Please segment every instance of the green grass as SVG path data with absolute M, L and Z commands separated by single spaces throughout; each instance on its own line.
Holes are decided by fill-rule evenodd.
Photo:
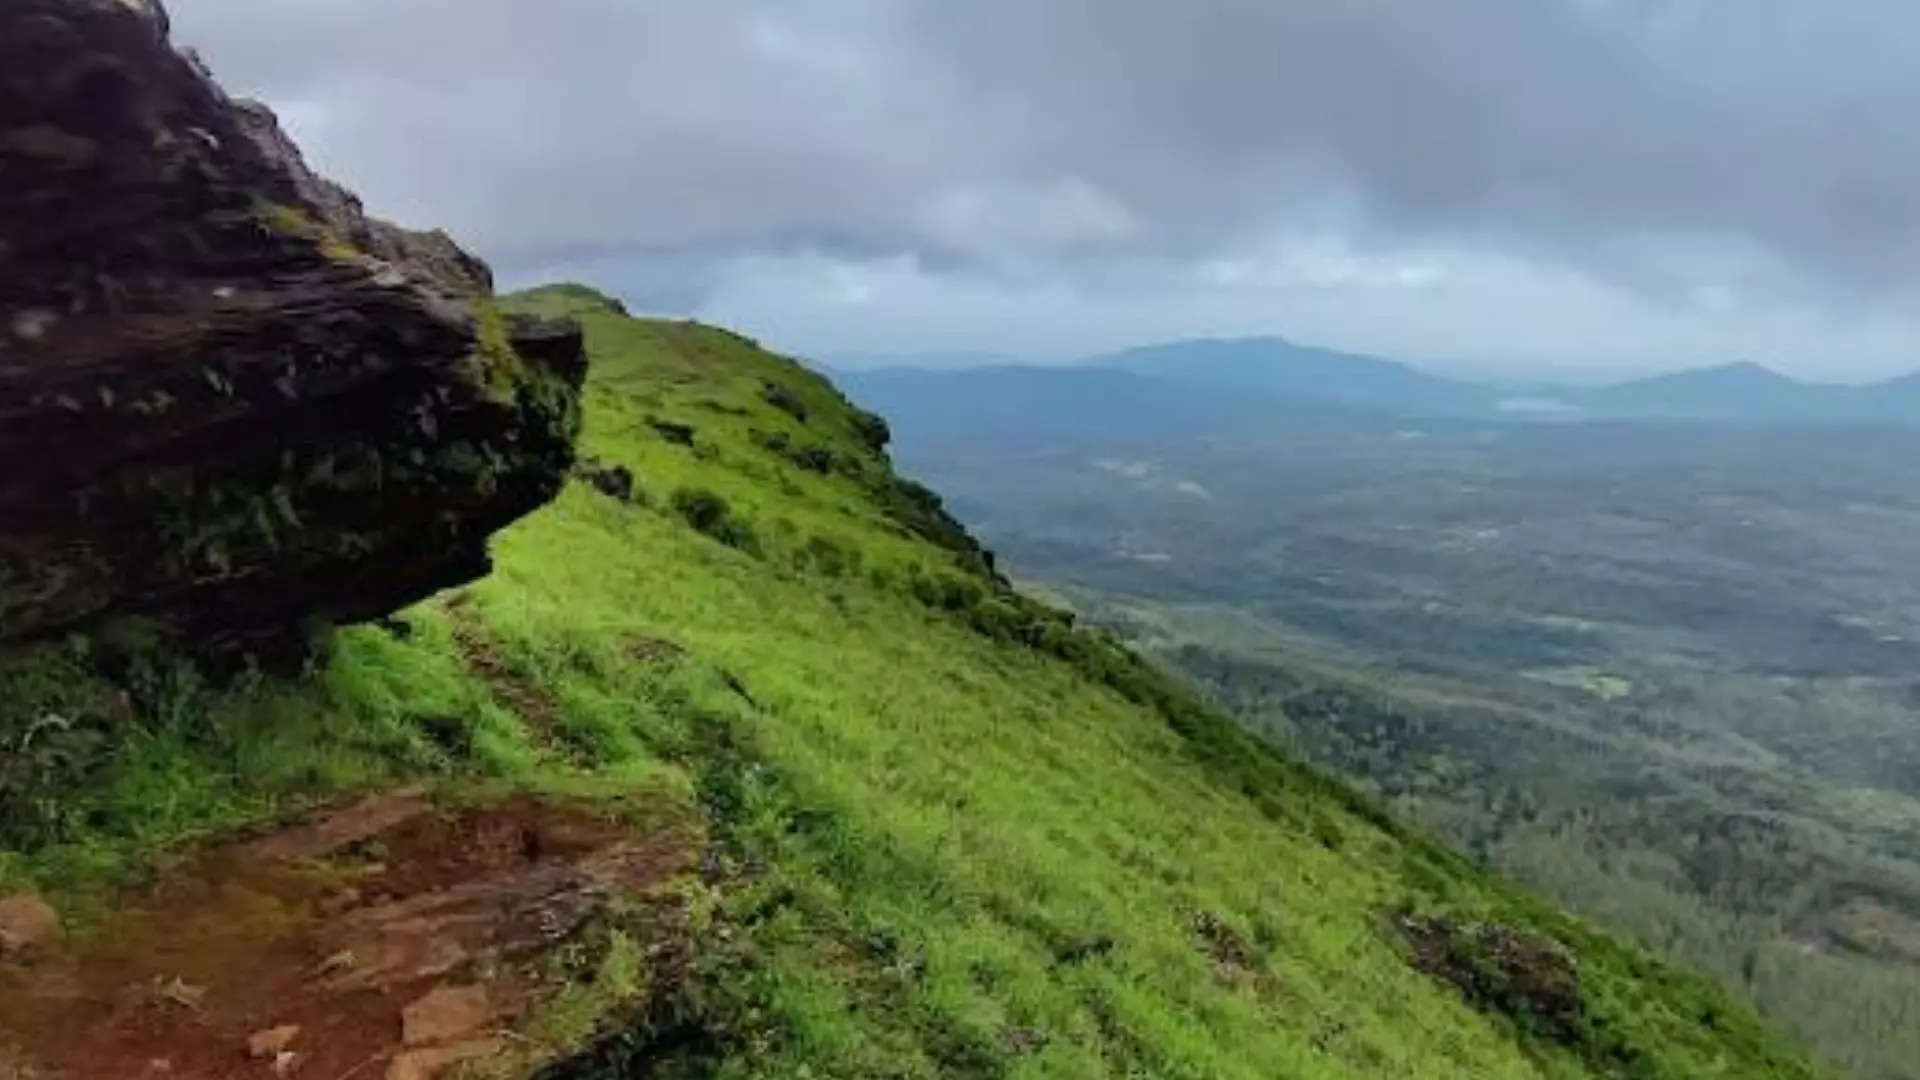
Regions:
M 1505 887 L 1397 825 L 1345 788 L 1278 757 L 1111 642 L 1011 593 L 923 495 L 901 485 L 873 446 L 876 428 L 820 378 L 713 327 L 624 319 L 579 290 L 557 288 L 510 300 L 509 307 L 582 316 L 593 354 L 582 453 L 635 474 L 640 496 L 621 502 L 581 483 L 495 540 L 496 573 L 464 591 L 405 611 L 406 640 L 367 626 L 340 631 L 333 656 L 304 681 L 255 680 L 215 693 L 147 658 L 141 692 L 131 703 L 80 671 L 79 645 L 51 646 L 9 662 L 0 737 L 17 739 L 47 713 L 59 713 L 75 748 L 21 770 L 7 805 L 40 807 L 0 860 L 0 884 L 34 884 L 104 918 L 101 900 L 168 848 L 329 795 L 427 776 L 451 786 L 565 791 L 701 815 L 714 845 L 711 873 L 686 885 L 694 909 L 692 973 L 590 1053 L 545 1076 L 621 1076 L 635 1054 L 657 1067 L 717 1075 L 1302 1077 L 1799 1077 L 1819 1074 L 1737 1002 Z M 1525 1019 L 1474 1010 L 1454 988 L 1412 968 L 1393 915 L 1408 910 L 1503 923 L 1556 939 L 1577 953 L 1586 1008 L 1579 1037 L 1561 1042 L 1532 1032 Z M 689 520 L 685 492 L 717 495 L 752 545 Z M 578 1044 L 597 1016 L 560 1003 L 545 1019 L 556 1046 Z M 615 999 L 647 981 L 612 945 L 596 969 Z M 493 683 L 474 674 L 464 653 L 481 644 L 500 665 Z M 536 724 L 499 680 L 552 706 Z M 86 742 L 87 731 L 129 731 L 114 755 Z M 689 446 L 656 424 L 693 427 Z

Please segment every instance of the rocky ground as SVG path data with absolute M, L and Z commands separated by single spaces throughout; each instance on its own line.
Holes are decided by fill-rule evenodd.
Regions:
M 276 830 L 193 852 L 129 899 L 108 928 L 87 929 L 63 941 L 53 911 L 29 896 L 0 901 L 0 941 L 8 942 L 0 984 L 0 1076 L 47 1080 L 113 1077 L 212 1080 L 288 1076 L 329 1080 L 358 1076 L 424 1080 L 461 1061 L 508 1062 L 530 1019 L 554 1005 L 577 975 L 555 963 L 557 947 L 598 930 L 616 905 L 650 981 L 667 981 L 681 961 L 684 912 L 668 882 L 697 864 L 697 833 L 691 828 L 654 829 L 640 836 L 601 812 L 520 796 L 489 804 L 439 806 L 426 791 L 404 790 L 366 798 Z

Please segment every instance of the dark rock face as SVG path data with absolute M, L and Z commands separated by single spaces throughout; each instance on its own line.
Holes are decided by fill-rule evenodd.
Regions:
M 305 624 L 364 620 L 488 571 L 487 536 L 555 495 L 570 466 L 585 359 L 577 326 L 504 320 L 492 305 L 490 271 L 441 233 L 412 233 L 366 217 L 352 194 L 312 174 L 264 106 L 227 99 L 194 58 L 168 46 L 166 13 L 155 0 L 6 0 L 0 7 L 0 642 L 136 616 L 210 654 L 269 653 Z

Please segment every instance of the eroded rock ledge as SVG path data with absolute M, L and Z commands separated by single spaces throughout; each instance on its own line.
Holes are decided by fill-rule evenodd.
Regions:
M 351 193 L 312 174 L 265 107 L 226 97 L 195 58 L 169 46 L 167 14 L 155 0 L 9 0 L 0 6 L 0 642 L 128 617 L 211 653 L 274 652 L 312 623 L 366 620 L 488 570 L 487 536 L 555 495 L 571 461 L 585 359 L 577 327 L 505 321 L 492 306 L 490 271 L 441 233 L 412 233 L 366 217 Z

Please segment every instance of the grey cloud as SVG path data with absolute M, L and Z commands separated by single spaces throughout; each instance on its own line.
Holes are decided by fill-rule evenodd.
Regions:
M 394 216 L 444 222 L 507 260 L 542 261 L 584 249 L 739 248 L 843 238 L 898 247 L 916 242 L 913 214 L 963 148 L 985 144 L 967 131 L 966 110 L 924 79 L 889 70 L 883 21 L 856 1 L 814 6 L 728 0 L 694 3 L 564 0 L 536 5 L 508 0 L 180 0 L 175 5 L 177 37 L 200 45 L 228 84 L 278 104 L 313 155 Z
M 1059 117 L 1033 151 L 1055 169 L 1077 169 L 1160 220 L 1228 231 L 1272 206 L 1270 180 L 1306 168 L 1358 195 L 1374 220 L 1390 227 L 1469 232 L 1528 243 L 1555 239 L 1568 257 L 1608 234 L 1714 234 L 1754 241 L 1809 270 L 1875 285 L 1907 284 L 1920 265 L 1920 193 L 1910 179 L 1920 164 L 1920 137 L 1908 119 L 1920 99 L 1920 72 L 1909 61 L 1920 34 L 1920 12 L 1903 3 L 1797 4 L 1774 0 L 1618 5 L 1527 0 L 1373 0 L 1336 4 L 1227 0 L 1179 6 L 1148 0 L 986 0 L 921 7 L 926 39 L 945 42 L 983 94 L 1021 96 L 1037 112 Z
M 314 156 L 390 216 L 449 226 L 501 263 L 508 277 L 551 266 L 613 265 L 682 306 L 718 286 L 718 261 L 756 253 L 826 251 L 854 260 L 908 254 L 931 272 L 975 273 L 1038 265 L 1083 289 L 1101 289 L 1106 264 L 1161 265 L 1168 283 L 1290 231 L 1337 231 L 1362 247 L 1451 247 L 1568 266 L 1682 301 L 1700 287 L 1776 292 L 1820 306 L 1896 304 L 1920 279 L 1920 65 L 1920 10 L 1901 0 L 1191 0 L 275 0 L 173 0 L 178 38 L 201 46 L 227 83 L 277 104 Z

